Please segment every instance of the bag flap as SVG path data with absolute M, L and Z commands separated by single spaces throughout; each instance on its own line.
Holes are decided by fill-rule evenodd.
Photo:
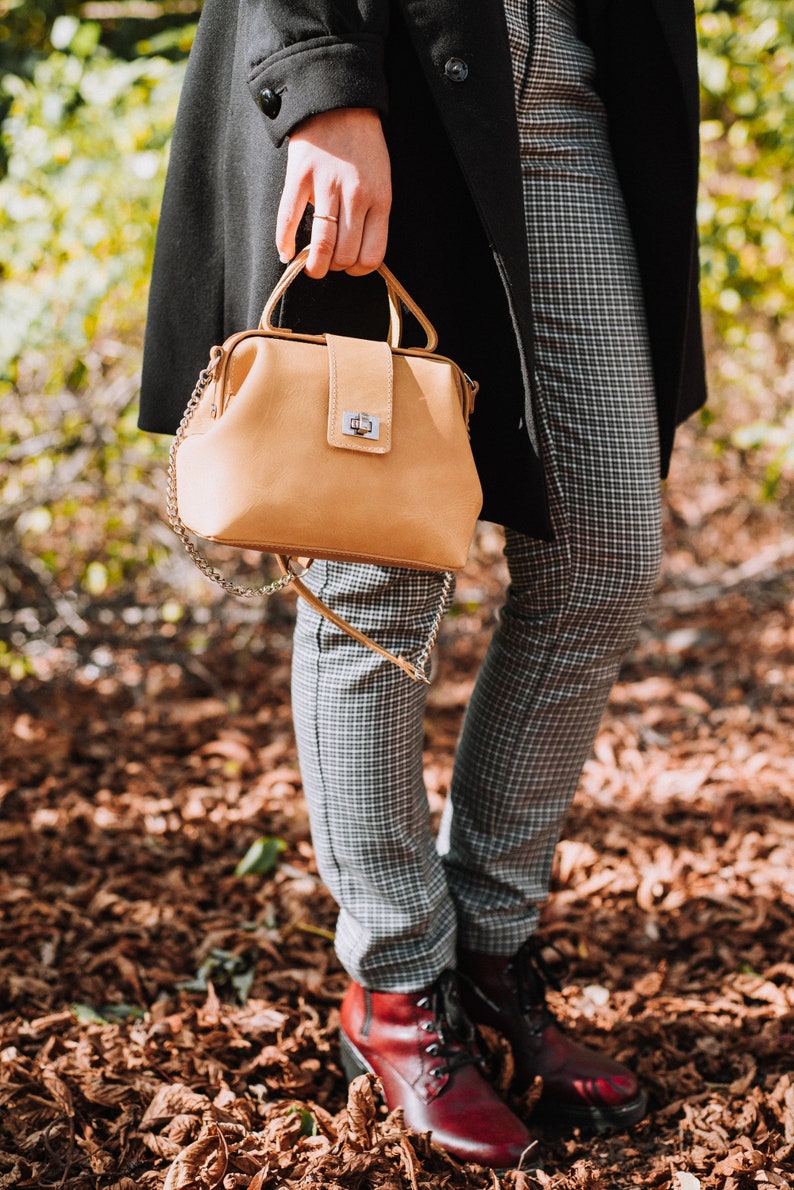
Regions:
M 330 335 L 326 336 L 329 360 L 329 394 L 328 441 L 331 446 L 367 453 L 384 454 L 391 450 L 393 395 L 393 372 L 391 347 L 385 342 Z

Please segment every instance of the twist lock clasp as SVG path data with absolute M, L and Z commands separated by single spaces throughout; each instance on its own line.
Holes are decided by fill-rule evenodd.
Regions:
M 380 434 L 380 418 L 372 416 L 364 412 L 343 411 L 342 433 L 349 436 L 361 437 L 378 441 Z

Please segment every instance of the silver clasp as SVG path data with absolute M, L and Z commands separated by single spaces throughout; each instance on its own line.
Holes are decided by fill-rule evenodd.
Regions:
M 342 434 L 375 440 L 379 440 L 380 419 L 369 415 L 364 412 L 357 412 L 345 411 L 343 415 Z

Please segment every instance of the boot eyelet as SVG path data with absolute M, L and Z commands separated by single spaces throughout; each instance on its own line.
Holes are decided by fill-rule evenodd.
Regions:
M 420 1028 L 424 1031 L 429 1033 L 435 1031 L 435 1022 L 430 1020 L 420 1022 Z
M 430 1071 L 430 1075 L 434 1078 L 439 1079 L 443 1077 L 445 1073 L 444 1069 L 440 1067 L 435 1067 Z
M 417 1001 L 417 1007 L 423 1009 L 427 1009 L 431 1007 L 430 999 L 426 997 L 423 997 Z
M 437 1043 L 432 1043 L 426 1047 L 425 1052 L 430 1056 L 436 1056 L 439 1052 L 439 1047 Z

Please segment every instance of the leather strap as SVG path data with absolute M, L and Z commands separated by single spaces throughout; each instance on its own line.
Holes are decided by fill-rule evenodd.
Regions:
M 387 267 L 383 263 L 377 270 L 386 283 L 387 297 L 390 312 L 389 343 L 392 348 L 400 347 L 402 328 L 401 303 L 414 315 L 426 336 L 426 346 L 422 349 L 431 352 L 435 351 L 438 341 L 437 333 L 432 323 Z M 294 280 L 304 268 L 309 254 L 309 248 L 304 248 L 288 265 L 269 297 L 263 310 L 260 320 L 260 328 L 282 335 L 290 333 L 284 329 L 273 325 L 272 318 L 276 307 Z
M 414 664 L 406 660 L 403 656 L 392 653 L 337 614 L 312 592 L 296 575 L 292 565 L 293 559 L 284 555 L 276 555 L 283 576 L 291 576 L 290 586 L 311 606 L 333 624 L 354 639 L 397 666 L 415 681 L 430 685 L 430 681 L 425 668 L 427 659 L 433 647 L 451 583 L 451 575 L 447 576 L 443 586 L 437 615 L 428 641 L 418 662 Z
M 327 334 L 325 338 L 328 350 L 329 368 L 328 442 L 332 447 L 381 455 L 390 452 L 392 439 L 393 385 L 393 357 L 391 348 L 386 342 L 356 339 Z

